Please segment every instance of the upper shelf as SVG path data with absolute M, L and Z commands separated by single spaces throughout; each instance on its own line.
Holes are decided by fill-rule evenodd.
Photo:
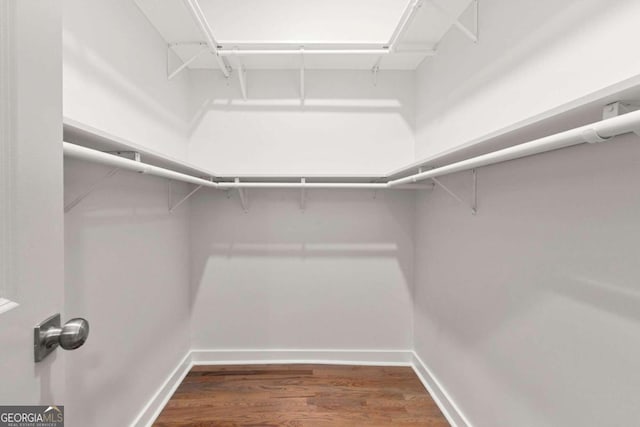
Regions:
M 310 0 L 303 2 L 291 0 L 271 0 L 265 1 L 235 0 L 135 0 L 141 10 L 165 40 L 171 49 L 188 68 L 201 69 L 243 68 L 248 69 L 332 69 L 378 69 L 413 70 L 426 58 L 433 55 L 439 42 L 452 26 L 456 26 L 473 40 L 477 40 L 477 6 L 477 0 L 410 0 L 404 3 L 393 0 L 370 1 L 366 0 Z
M 175 158 L 162 154 L 138 144 L 101 130 L 69 118 L 65 116 L 64 120 L 63 133 L 64 141 L 103 152 L 135 152 L 140 153 L 142 160 L 146 163 L 178 172 L 198 177 L 216 177 L 215 173 L 209 170 L 204 169 Z
M 286 174 L 262 175 L 232 175 L 220 174 L 160 153 L 133 142 L 69 118 L 64 118 L 64 141 L 103 152 L 136 152 L 141 155 L 141 159 L 144 163 L 196 177 L 208 179 L 212 178 L 219 182 L 231 182 L 238 178 L 255 182 L 299 182 L 301 178 L 305 178 L 309 183 L 318 182 L 329 182 L 372 183 L 384 181 L 384 175 L 377 176 L 358 174 L 343 174 L 339 175 L 319 174 L 308 174 L 303 176 Z

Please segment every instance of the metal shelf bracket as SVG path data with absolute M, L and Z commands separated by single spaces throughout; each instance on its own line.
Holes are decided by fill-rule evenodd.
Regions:
M 171 213 L 190 198 L 193 195 L 199 190 L 202 188 L 202 185 L 198 185 L 191 191 L 189 193 L 174 204 L 172 204 L 172 198 L 173 200 L 172 193 L 173 193 L 172 188 L 172 182 L 170 179 L 169 184 L 169 213 Z
M 115 175 L 120 169 L 117 167 L 112 169 L 106 174 L 90 185 L 88 189 L 64 205 L 64 214 L 69 212 L 80 203 L 106 181 Z M 141 163 L 141 153 L 134 151 L 105 151 L 105 153 L 130 159 Z
M 110 178 L 114 176 L 121 168 L 113 168 L 106 174 L 93 183 L 87 190 L 69 202 L 64 205 L 64 213 L 70 212 L 73 208 L 79 204 L 102 184 Z
M 301 104 L 304 104 L 305 100 L 305 65 L 304 48 L 301 48 L 300 51 L 301 54 L 300 73 L 299 81 L 300 85 L 300 98 Z
M 245 213 L 248 211 L 248 192 L 247 190 L 242 188 L 237 188 L 242 208 Z M 240 181 L 239 177 L 234 179 L 235 183 L 238 184 Z
M 177 44 L 168 44 L 167 49 L 167 76 L 168 80 L 171 80 L 190 65 L 204 53 L 210 50 L 204 43 L 200 43 L 203 47 L 196 53 L 191 57 L 176 68 L 174 70 L 170 70 L 170 58 L 173 48 Z
M 373 86 L 377 88 L 378 80 L 378 74 L 380 70 L 380 65 L 382 58 L 383 57 L 378 57 L 378 58 L 373 66 L 371 70 L 372 74 Z
M 626 102 L 618 101 L 613 103 L 607 104 L 603 109 L 603 120 L 615 117 L 635 111 L 640 110 L 640 102 Z M 640 128 L 638 128 L 633 132 L 640 138 Z
M 466 201 L 446 186 L 440 181 L 437 178 L 433 177 L 431 179 L 434 183 L 441 188 L 457 201 L 465 206 L 470 208 L 472 215 L 477 215 L 477 173 L 476 169 L 472 169 L 472 192 L 471 203 L 466 202 Z
M 301 185 L 302 183 L 300 198 L 300 209 L 304 212 L 306 209 L 306 190 L 305 186 L 306 182 L 306 178 L 301 178 Z
M 478 43 L 479 39 L 479 0 L 473 0 L 472 4 L 473 8 L 474 18 L 474 29 L 472 30 L 465 25 L 460 22 L 458 18 L 453 16 L 446 10 L 435 1 L 437 0 L 430 0 L 430 3 L 437 9 L 449 20 L 451 24 L 457 28 L 474 43 Z
M 234 54 L 237 59 L 237 68 L 236 66 L 237 71 L 240 88 L 242 97 L 246 101 L 248 97 L 247 94 L 246 70 L 242 61 L 240 57 L 237 56 L 237 48 L 234 48 Z

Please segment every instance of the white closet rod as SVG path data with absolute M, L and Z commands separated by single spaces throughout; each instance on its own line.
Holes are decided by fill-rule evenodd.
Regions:
M 64 156 L 95 162 L 117 168 L 199 185 L 212 188 L 225 189 L 254 188 L 294 188 L 317 189 L 323 188 L 332 189 L 382 189 L 389 188 L 388 183 L 321 183 L 297 182 L 214 182 L 137 161 L 132 160 L 66 142 L 63 142 Z M 413 185 L 396 186 L 395 189 L 431 189 L 432 185 Z
M 533 155 L 584 143 L 591 143 L 602 142 L 619 135 L 633 132 L 640 133 L 640 111 L 637 111 L 610 118 L 594 123 L 511 147 L 475 157 L 388 182 L 390 187 L 408 184 L 448 174 L 477 168 Z
M 352 49 L 348 48 L 340 49 L 258 49 L 230 49 L 222 48 L 217 51 L 221 56 L 266 55 L 343 55 L 386 55 L 391 52 L 387 49 Z M 426 50 L 424 51 L 415 51 L 417 53 L 433 54 L 433 50 Z M 414 51 L 409 51 L 409 53 L 413 53 Z
M 391 187 L 386 183 L 330 183 L 300 182 L 218 182 L 218 188 L 222 189 L 243 188 L 277 188 L 318 189 L 322 188 L 331 189 L 386 189 Z M 395 186 L 394 189 L 406 189 L 410 190 L 423 189 L 432 189 L 433 185 L 424 185 L 410 184 L 406 185 Z
M 70 157 L 94 162 L 111 166 L 117 168 L 146 174 L 194 184 L 208 187 L 217 188 L 217 184 L 214 182 L 173 171 L 163 168 L 128 159 L 115 155 L 95 150 L 66 142 L 63 142 L 63 147 L 64 155 Z

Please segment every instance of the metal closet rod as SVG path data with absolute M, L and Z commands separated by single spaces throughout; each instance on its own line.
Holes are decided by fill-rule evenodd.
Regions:
M 238 180 L 234 182 L 216 182 L 192 176 L 69 143 L 63 142 L 65 156 L 101 163 L 114 167 L 218 189 L 251 188 L 299 188 L 362 189 L 418 189 L 431 188 L 431 185 L 417 185 L 413 183 L 431 178 L 499 163 L 584 143 L 604 142 L 618 135 L 635 132 L 640 134 L 640 111 L 635 111 L 525 143 L 468 159 L 402 178 L 381 183 L 317 183 L 295 182 L 242 182 Z

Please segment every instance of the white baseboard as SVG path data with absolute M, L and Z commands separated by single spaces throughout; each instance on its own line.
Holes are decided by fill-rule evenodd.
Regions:
M 472 425 L 464 415 L 450 396 L 428 367 L 416 353 L 412 351 L 412 365 L 415 372 L 433 399 L 449 422 L 454 427 L 472 427 Z
M 334 364 L 372 366 L 408 366 L 412 367 L 423 384 L 449 422 L 454 427 L 468 427 L 472 426 L 425 364 L 416 353 L 410 350 L 290 350 L 283 349 L 256 350 L 207 350 L 199 349 L 190 351 L 180 362 L 136 418 L 130 427 L 146 427 L 151 426 L 191 368 L 198 365 L 263 364 L 300 364 L 304 363 L 321 364 Z
M 275 364 L 280 363 L 295 364 L 306 363 L 329 364 L 370 365 L 387 366 L 411 366 L 413 354 L 411 350 L 327 350 L 323 349 L 315 350 L 282 349 L 218 350 L 200 350 L 196 349 L 191 352 L 192 361 L 194 365 L 237 364 Z
M 131 427 L 143 427 L 151 426 L 171 397 L 188 373 L 193 365 L 191 359 L 191 352 L 189 351 L 179 363 L 176 367 L 131 424 Z

